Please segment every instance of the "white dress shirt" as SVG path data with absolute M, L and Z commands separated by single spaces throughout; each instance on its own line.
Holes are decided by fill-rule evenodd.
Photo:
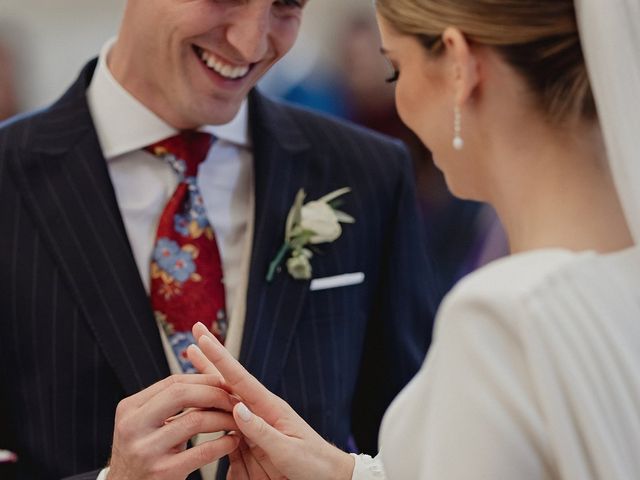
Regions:
M 103 47 L 87 96 L 89 107 L 103 154 L 106 160 L 130 244 L 145 288 L 149 292 L 150 263 L 158 222 L 165 205 L 176 189 L 178 182 L 176 175 L 170 166 L 144 150 L 148 146 L 178 133 L 124 89 L 110 73 L 107 63 L 107 56 L 115 40 L 111 40 Z M 254 204 L 253 159 L 248 132 L 248 114 L 246 100 L 235 119 L 225 126 L 204 126 L 199 130 L 211 133 L 217 138 L 203 163 L 198 167 L 197 182 L 205 204 L 209 221 L 215 233 L 222 261 L 229 327 L 226 346 L 235 357 L 239 355 L 244 320 L 249 264 L 252 240 Z M 181 373 L 163 330 L 159 328 L 167 357 L 172 373 Z M 205 480 L 212 478 L 216 471 L 214 466 L 202 471 Z M 99 479 L 106 478 L 104 470 Z

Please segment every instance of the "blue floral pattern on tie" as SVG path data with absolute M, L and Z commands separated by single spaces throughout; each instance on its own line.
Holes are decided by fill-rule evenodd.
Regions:
M 183 372 L 186 373 L 197 373 L 196 369 L 187 357 L 187 350 L 190 345 L 197 343 L 191 332 L 175 332 L 168 338 L 173 351 L 177 358 Z
M 183 283 L 192 278 L 192 276 L 196 271 L 196 267 L 193 256 L 193 252 L 179 246 L 176 242 L 166 238 L 160 238 L 154 251 L 153 255 L 153 259 L 161 270 L 167 274 L 174 280 L 178 282 Z
M 153 258 L 161 269 L 166 270 L 173 264 L 175 257 L 180 251 L 180 247 L 176 242 L 166 238 L 160 238 L 157 243 L 153 253 Z
M 176 214 L 174 217 L 174 230 L 184 237 L 189 237 L 189 231 L 190 219 L 186 215 L 180 214 Z

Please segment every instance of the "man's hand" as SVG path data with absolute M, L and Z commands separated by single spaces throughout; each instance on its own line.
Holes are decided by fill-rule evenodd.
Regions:
M 210 363 L 223 375 L 226 389 L 244 401 L 234 406 L 233 413 L 238 429 L 244 436 L 243 445 L 230 457 L 231 467 L 228 478 L 235 480 L 261 478 L 301 480 L 351 479 L 354 466 L 353 457 L 328 443 L 318 434 L 283 400 L 269 391 L 241 366 L 202 324 L 196 324 L 193 329 L 194 336 L 198 341 L 199 349 L 192 345 L 188 351 L 189 359 L 199 371 L 211 371 Z
M 225 389 L 222 379 L 216 374 L 206 375 L 188 374 L 171 376 L 120 402 L 116 411 L 114 438 L 108 480 L 184 480 L 191 472 L 228 454 L 237 448 L 239 441 L 237 436 L 228 435 L 186 450 L 188 440 L 200 433 L 238 430 L 231 413 L 236 401 Z

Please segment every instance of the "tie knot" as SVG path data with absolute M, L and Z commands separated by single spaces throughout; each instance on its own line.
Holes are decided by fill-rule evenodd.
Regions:
M 177 135 L 160 141 L 146 148 L 146 150 L 156 156 L 166 159 L 178 174 L 185 177 L 192 177 L 196 176 L 198 167 L 205 159 L 213 141 L 214 137 L 209 133 L 187 130 Z

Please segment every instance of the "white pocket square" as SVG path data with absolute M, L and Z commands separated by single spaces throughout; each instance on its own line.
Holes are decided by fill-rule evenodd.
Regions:
M 363 272 L 345 274 L 329 277 L 313 279 L 310 284 L 310 291 L 316 291 L 336 288 L 356 285 L 364 282 L 365 276 Z

